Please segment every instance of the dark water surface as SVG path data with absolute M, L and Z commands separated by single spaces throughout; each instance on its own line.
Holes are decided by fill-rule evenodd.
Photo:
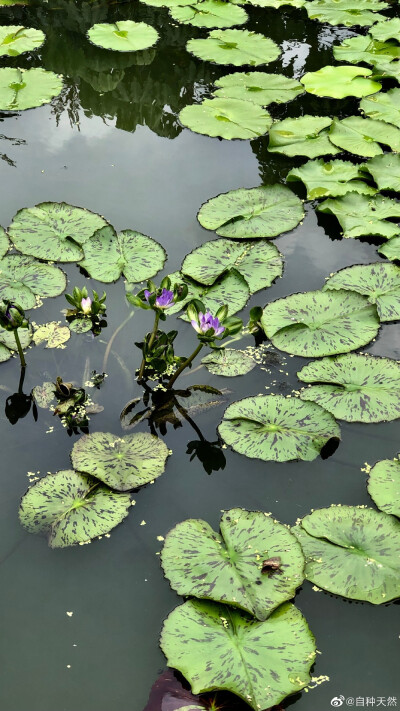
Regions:
M 363 465 L 394 456 L 398 450 L 398 423 L 363 425 L 341 423 L 342 443 L 330 459 L 280 464 L 247 459 L 226 448 L 226 468 L 207 475 L 198 459 L 190 460 L 185 448 L 197 436 L 186 422 L 177 431 L 169 428 L 164 440 L 173 451 L 162 477 L 133 496 L 137 502 L 126 521 L 103 540 L 64 550 L 50 550 L 42 538 L 26 534 L 18 522 L 18 503 L 28 484 L 27 471 L 44 473 L 69 467 L 69 451 L 76 437 L 69 438 L 58 420 L 42 409 L 36 424 L 30 414 L 13 427 L 4 416 L 4 399 L 18 387 L 19 369 L 16 359 L 0 365 L 1 449 L 2 453 L 0 539 L 1 585 L 1 711 L 142 711 L 152 684 L 166 663 L 157 643 L 163 619 L 180 601 L 164 578 L 159 563 L 160 537 L 185 517 L 203 518 L 217 528 L 221 510 L 234 506 L 271 511 L 278 520 L 291 524 L 314 508 L 335 504 L 370 504 Z M 195 60 L 184 50 L 187 39 L 206 34 L 195 28 L 174 26 L 166 10 L 156 10 L 135 2 L 118 5 L 54 0 L 31 11 L 17 8 L 0 12 L 0 24 L 19 23 L 43 29 L 48 40 L 40 51 L 1 63 L 5 66 L 40 66 L 65 75 L 65 89 L 51 105 L 0 118 L 1 182 L 0 223 L 7 226 L 18 209 L 44 201 L 64 201 L 103 214 L 117 229 L 132 228 L 156 238 L 168 251 L 167 273 L 179 268 L 184 255 L 213 236 L 198 225 L 195 215 L 203 201 L 229 189 L 281 182 L 297 160 L 267 153 L 265 137 L 254 141 L 222 141 L 194 134 L 180 126 L 176 115 L 186 105 L 210 93 L 213 81 L 227 72 L 226 68 Z M 398 605 L 393 603 L 377 607 L 314 591 L 306 581 L 295 599 L 317 638 L 316 676 L 328 675 L 331 681 L 284 703 L 300 711 L 325 711 L 333 697 L 400 697 L 396 654 L 399 644 Z M 357 240 L 341 240 L 334 221 L 319 226 L 312 204 L 302 225 L 275 241 L 285 258 L 284 276 L 268 290 L 254 296 L 250 304 L 262 304 L 297 291 L 321 288 L 326 275 L 348 265 L 378 261 L 375 245 Z M 250 7 L 247 28 L 262 31 L 283 46 L 284 54 L 268 70 L 296 76 L 332 62 L 332 43 L 352 33 L 306 20 L 306 13 L 294 10 L 257 10 Z M 99 338 L 73 334 L 66 350 L 44 350 L 42 346 L 29 350 L 25 390 L 58 376 L 81 383 L 89 369 L 101 371 L 107 342 L 131 311 L 124 298 L 124 284 L 107 285 L 108 327 Z M 140 358 L 134 344 L 151 325 L 148 312 L 136 313 L 116 338 L 107 365 L 108 379 L 96 398 L 106 409 L 91 419 L 91 429 L 120 434 L 119 412 L 127 399 L 141 393 L 133 377 Z M 203 369 L 182 379 L 184 384 L 203 382 L 230 389 L 230 399 L 261 393 L 289 393 L 300 386 L 295 373 L 307 361 L 277 353 L 267 372 L 257 369 L 245 377 L 230 379 L 212 377 Z M 93 23 L 116 19 L 143 19 L 157 28 L 161 42 L 140 57 L 115 55 L 89 45 L 84 34 Z M 353 101 L 336 102 L 310 97 L 271 109 L 274 117 L 353 112 Z M 400 355 L 399 326 L 388 323 L 365 351 L 399 359 Z M 206 438 L 214 442 L 223 406 L 197 414 L 196 422 Z M 61 318 L 66 303 L 63 295 L 30 314 L 39 323 Z M 67 268 L 70 288 L 86 284 L 102 292 L 103 285 L 88 281 L 73 264 Z M 190 352 L 195 344 L 193 329 L 179 322 L 181 352 Z

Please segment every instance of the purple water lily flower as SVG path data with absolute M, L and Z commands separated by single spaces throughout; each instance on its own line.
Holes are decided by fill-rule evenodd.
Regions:
M 205 315 L 201 312 L 198 313 L 198 321 L 193 319 L 191 323 L 194 329 L 200 334 L 204 334 L 210 329 L 214 329 L 214 335 L 217 336 L 221 335 L 225 331 L 225 327 L 222 326 L 218 318 L 213 316 L 210 311 L 206 311 Z
M 174 292 L 164 288 L 163 287 L 161 294 L 156 299 L 155 305 L 159 308 L 166 308 L 170 306 L 173 302 L 174 298 Z
M 88 315 L 91 311 L 92 303 L 92 299 L 89 297 L 85 298 L 82 298 L 81 303 L 81 308 L 84 314 Z

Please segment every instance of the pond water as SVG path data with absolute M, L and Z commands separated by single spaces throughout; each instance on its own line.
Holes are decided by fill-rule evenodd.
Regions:
M 365 463 L 394 457 L 398 448 L 398 422 L 364 425 L 341 422 L 342 441 L 331 457 L 307 462 L 274 463 L 248 459 L 226 448 L 224 467 L 208 474 L 199 460 L 186 453 L 188 443 L 198 438 L 187 421 L 175 430 L 169 425 L 164 440 L 172 451 L 164 475 L 132 496 L 137 502 L 126 521 L 107 537 L 88 545 L 51 551 L 44 538 L 24 532 L 18 520 L 18 504 L 28 485 L 27 471 L 42 475 L 69 467 L 69 453 L 74 440 L 48 410 L 40 410 L 37 423 L 30 413 L 13 426 L 4 415 L 5 398 L 18 389 L 19 369 L 16 359 L 1 364 L 1 450 L 3 454 L 0 527 L 2 676 L 0 707 L 6 711 L 78 711 L 140 710 L 145 706 L 151 686 L 166 664 L 158 642 L 163 619 L 182 600 L 172 591 L 159 566 L 160 537 L 185 518 L 202 518 L 217 529 L 221 510 L 233 507 L 270 511 L 279 520 L 290 525 L 313 509 L 333 504 L 372 505 L 366 489 Z M 282 182 L 290 169 L 304 161 L 266 152 L 267 138 L 250 141 L 227 141 L 201 136 L 181 127 L 177 115 L 183 107 L 210 94 L 214 80 L 226 73 L 226 68 L 195 59 L 184 50 L 188 38 L 204 36 L 201 30 L 172 23 L 167 11 L 132 2 L 113 4 L 56 0 L 35 8 L 11 8 L 0 12 L 0 22 L 41 28 L 47 39 L 40 51 L 1 61 L 3 66 L 41 67 L 65 75 L 64 91 L 49 105 L 1 116 L 1 177 L 0 224 L 7 226 L 18 209 L 45 201 L 64 201 L 104 215 L 116 229 L 131 228 L 157 239 L 169 253 L 165 274 L 179 269 L 183 256 L 212 236 L 195 220 L 200 205 L 209 198 L 235 188 Z M 295 598 L 316 637 L 319 651 L 313 673 L 331 680 L 283 702 L 299 711 L 328 710 L 332 697 L 400 697 L 396 654 L 399 642 L 397 603 L 374 606 L 315 591 L 306 580 Z M 304 223 L 275 241 L 285 258 L 284 273 L 269 289 L 252 297 L 250 305 L 261 304 L 295 292 L 321 288 L 327 275 L 347 266 L 378 261 L 374 240 L 341 240 L 337 221 L 318 218 L 312 204 L 307 204 Z M 102 373 L 108 341 L 133 310 L 124 297 L 124 283 L 104 285 L 87 278 L 74 264 L 66 266 L 70 290 L 76 285 L 107 291 L 107 327 L 96 339 L 90 334 L 73 334 L 66 349 L 46 350 L 41 346 L 29 349 L 24 391 L 58 376 L 81 384 L 94 369 Z M 288 8 L 262 10 L 250 7 L 247 28 L 265 33 L 283 47 L 283 55 L 267 69 L 296 77 L 332 62 L 332 44 L 353 32 L 308 20 L 306 13 Z M 141 356 L 134 344 L 151 325 L 148 311 L 137 311 L 116 336 L 106 362 L 107 381 L 93 397 L 105 410 L 91 417 L 90 430 L 122 434 L 119 414 L 126 401 L 141 394 L 133 375 Z M 273 350 L 263 371 L 257 368 L 244 377 L 229 379 L 210 375 L 204 368 L 181 378 L 183 385 L 199 382 L 227 389 L 226 400 L 270 392 L 288 394 L 300 386 L 295 373 L 308 361 Z M 106 54 L 86 42 L 85 32 L 94 23 L 124 18 L 147 21 L 159 31 L 160 41 L 139 66 L 133 53 L 115 68 Z M 349 115 L 356 104 L 351 98 L 338 102 L 309 95 L 270 109 L 275 119 L 307 113 Z M 400 355 L 398 324 L 384 324 L 366 352 L 398 359 Z M 195 415 L 195 421 L 206 439 L 213 442 L 227 402 Z M 60 319 L 66 303 L 63 294 L 30 315 L 39 323 Z M 195 346 L 194 331 L 179 321 L 179 352 L 191 352 Z M 135 431 L 149 431 L 144 422 Z

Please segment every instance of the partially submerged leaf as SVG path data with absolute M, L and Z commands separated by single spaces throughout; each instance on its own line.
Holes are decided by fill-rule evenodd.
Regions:
M 63 86 L 62 78 L 53 72 L 38 68 L 25 69 L 19 68 L 4 67 L 0 69 L 0 110 L 5 111 L 15 111 L 24 110 L 42 105 L 48 103 L 55 97 L 59 95 Z
M 293 229 L 297 226 L 304 216 L 304 210 L 302 202 L 293 192 L 283 185 L 276 184 L 249 189 L 241 188 L 212 198 L 203 204 L 198 214 L 198 219 L 201 225 L 207 229 L 215 230 L 218 235 L 235 239 L 271 238 Z
M 294 99 L 299 95 L 304 93 L 304 88 L 297 80 L 278 74 L 270 74 L 258 71 L 252 72 L 237 72 L 223 76 L 215 81 L 215 86 L 219 88 L 212 93 L 217 97 L 224 98 L 232 98 L 250 101 L 261 106 L 266 106 L 272 103 L 285 103 Z
M 197 27 L 212 28 L 224 28 L 242 24 L 246 22 L 248 18 L 247 14 L 243 8 L 230 2 L 223 0 L 195 0 L 189 5 L 182 6 L 177 5 L 170 8 L 170 14 L 172 18 L 182 24 L 189 24 Z
M 87 35 L 89 39 L 93 44 L 106 49 L 121 52 L 129 52 L 142 50 L 153 46 L 157 41 L 159 36 L 157 31 L 151 26 L 143 22 L 134 22 L 129 20 L 112 23 L 102 23 L 93 25 L 88 31 Z
M 168 449 L 162 440 L 148 433 L 139 433 L 118 437 L 110 433 L 96 432 L 82 437 L 75 443 L 71 453 L 71 460 L 75 469 L 95 477 L 117 491 L 128 491 L 148 483 L 157 478 L 163 473 L 168 455 Z
M 329 134 L 329 138 L 335 145 L 356 155 L 364 157 L 372 157 L 382 154 L 383 150 L 379 144 L 388 145 L 393 151 L 400 152 L 400 129 L 394 127 L 389 125 L 383 121 L 354 116 L 340 120 L 334 119 Z
M 60 295 L 66 287 L 66 276 L 62 270 L 52 264 L 44 264 L 31 257 L 17 254 L 10 254 L 3 257 L 0 261 L 0 298 L 16 302 L 24 309 L 31 309 L 37 304 L 36 298 L 54 297 Z
M 0 27 L 0 56 L 8 56 L 12 57 L 17 56 L 23 53 L 32 51 L 40 47 L 43 43 L 45 39 L 45 34 L 40 30 L 33 28 L 20 25 L 4 25 Z
M 304 74 L 301 81 L 307 92 L 319 96 L 340 99 L 349 96 L 361 97 L 378 92 L 381 88 L 381 84 L 368 78 L 372 74 L 372 70 L 365 68 L 346 65 L 336 66 L 327 65 L 317 71 Z
M 318 456 L 325 445 L 332 439 L 340 440 L 340 429 L 332 415 L 315 403 L 306 403 L 297 398 L 288 398 L 278 395 L 270 395 L 245 398 L 228 406 L 218 430 L 223 440 L 236 451 L 250 458 L 279 462 L 297 460 L 312 461 Z
M 192 131 L 213 137 L 219 137 L 227 139 L 253 139 L 267 133 L 272 123 L 271 115 L 263 108 L 253 103 L 237 99 L 213 98 L 215 99 L 205 99 L 199 104 L 195 104 L 184 107 L 179 114 L 179 119 L 182 125 L 191 129 Z
M 374 467 L 370 470 L 367 488 L 370 495 L 378 508 L 388 514 L 400 517 L 400 458 L 398 457 L 392 460 L 383 460 L 376 463 Z
M 393 89 L 387 92 L 380 92 L 361 101 L 360 108 L 366 115 L 373 119 L 377 119 L 393 125 L 400 129 L 400 89 Z
M 130 504 L 130 496 L 112 491 L 95 480 L 72 470 L 65 470 L 52 474 L 48 474 L 31 487 L 22 498 L 19 513 L 20 523 L 31 533 L 46 533 L 50 548 L 59 548 L 88 542 L 95 537 L 106 534 L 122 521 L 128 515 Z
M 256 711 L 278 703 L 287 696 L 295 693 L 306 686 L 310 679 L 309 672 L 315 657 L 315 642 L 306 622 L 299 610 L 289 603 L 283 603 L 266 621 L 261 622 L 238 610 L 210 601 L 191 600 L 176 608 L 169 616 L 163 626 L 160 645 L 167 658 L 168 665 L 179 670 L 189 680 L 194 694 L 214 689 L 225 689 L 234 693 L 244 700 Z
M 202 60 L 214 62 L 218 64 L 241 66 L 242 65 L 259 66 L 276 60 L 281 52 L 279 46 L 272 40 L 258 33 L 235 29 L 221 30 L 217 29 L 210 32 L 206 39 L 191 39 L 186 46 L 187 50 Z
M 332 119 L 326 116 L 324 117 L 307 115 L 297 118 L 287 118 L 274 123 L 270 130 L 269 137 L 268 151 L 275 153 L 282 153 L 290 157 L 297 156 L 305 156 L 312 158 L 324 155 L 334 155 L 340 152 L 337 147 L 330 142 L 328 129 L 332 123 Z
M 57 404 L 57 400 L 55 396 L 55 384 L 49 381 L 42 383 L 42 385 L 35 386 L 32 390 L 32 395 L 38 407 L 46 409 L 54 410 Z
M 371 174 L 375 182 L 380 190 L 385 190 L 397 192 L 400 192 L 400 155 L 388 153 L 373 158 L 359 167 L 360 170 Z
M 164 572 L 172 587 L 179 595 L 222 602 L 245 610 L 260 620 L 264 620 L 282 603 L 294 597 L 296 589 L 303 581 L 304 560 L 300 546 L 295 537 L 285 526 L 260 511 L 251 511 L 235 508 L 223 513 L 220 525 L 220 535 L 213 530 L 205 520 L 189 519 L 178 524 L 168 533 L 162 550 L 161 561 Z M 275 557 L 280 559 L 279 569 L 268 573 L 262 573 L 263 561 Z
M 292 529 L 301 543 L 306 560 L 306 578 L 319 587 L 347 598 L 366 601 L 376 604 L 383 604 L 400 596 L 400 522 L 385 513 L 366 508 L 339 505 L 317 510 L 303 518 L 300 524 Z
M 59 348 L 65 347 L 64 345 L 69 339 L 71 334 L 70 329 L 66 326 L 61 325 L 61 323 L 56 321 L 51 321 L 36 328 L 33 335 L 33 340 L 36 345 L 46 342 L 45 348 Z
M 341 270 L 330 277 L 326 282 L 323 290 L 343 289 L 356 292 L 367 297 L 369 302 L 376 305 L 381 322 L 400 320 L 400 267 L 390 264 L 379 262 L 374 264 L 352 266 Z
M 334 25 L 344 25 L 347 27 L 351 27 L 355 25 L 364 26 L 368 26 L 385 19 L 385 16 L 378 13 L 377 11 L 386 9 L 389 3 L 379 0 L 313 0 L 305 2 L 304 6 L 310 19 L 314 19 Z
M 316 209 L 321 212 L 335 214 L 343 230 L 343 237 L 348 238 L 373 235 L 388 239 L 400 234 L 400 227 L 386 219 L 400 217 L 400 201 L 377 195 L 370 197 L 353 193 L 349 193 L 343 197 L 335 199 L 329 199 L 322 202 Z
M 233 349 L 222 349 L 217 351 L 212 350 L 211 353 L 204 357 L 201 362 L 205 365 L 208 371 L 215 375 L 229 377 L 233 377 L 246 374 L 252 370 L 256 365 L 256 361 L 244 351 Z
M 270 303 L 264 308 L 261 324 L 265 332 L 276 348 L 292 354 L 307 357 L 319 357 L 349 352 L 367 344 L 377 335 L 380 323 L 375 305 L 369 304 L 366 298 L 358 294 L 342 290 L 334 292 L 315 291 L 293 294 Z
M 359 166 L 354 164 L 349 161 L 335 160 L 326 162 L 322 159 L 317 159 L 306 163 L 298 168 L 294 168 L 287 174 L 287 182 L 298 180 L 302 181 L 307 187 L 307 198 L 311 200 L 329 196 L 342 196 L 349 192 L 355 192 L 365 194 L 374 194 L 376 189 L 368 185 L 363 179 L 365 176 Z
M 341 45 L 332 47 L 334 56 L 338 61 L 354 63 L 363 62 L 374 65 L 378 63 L 382 60 L 391 61 L 395 58 L 400 56 L 400 46 L 393 42 L 381 42 L 374 39 L 369 35 L 357 35 L 357 36 L 345 39 Z

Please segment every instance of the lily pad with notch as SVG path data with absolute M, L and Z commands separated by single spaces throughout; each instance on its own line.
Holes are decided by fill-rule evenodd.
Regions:
M 248 15 L 242 7 L 231 2 L 227 2 L 223 0 L 195 0 L 189 5 L 178 5 L 170 7 L 170 14 L 173 19 L 182 24 L 189 24 L 197 27 L 206 28 L 224 28 L 245 23 L 248 19 Z
M 121 522 L 128 515 L 130 506 L 130 496 L 112 491 L 94 479 L 73 470 L 63 470 L 53 474 L 48 474 L 30 488 L 22 498 L 19 513 L 20 523 L 31 533 L 41 533 L 47 535 L 49 546 L 53 548 L 61 548 L 87 542 L 96 537 L 106 534 Z
M 71 454 L 71 460 L 74 468 L 79 471 L 95 477 L 117 491 L 128 491 L 144 485 L 157 478 L 164 472 L 166 460 L 169 454 L 168 449 L 162 440 L 148 433 L 137 433 L 120 437 L 114 435 L 110 433 L 96 432 L 82 437 L 74 444 Z
M 329 132 L 329 138 L 335 145 L 356 155 L 364 157 L 373 157 L 384 153 L 380 145 L 381 144 L 389 146 L 394 152 L 400 152 L 400 129 L 393 126 L 389 125 L 383 121 L 355 116 L 352 116 L 341 120 L 334 119 Z
M 209 372 L 215 375 L 226 377 L 234 377 L 246 374 L 252 370 L 257 364 L 253 358 L 244 351 L 236 349 L 230 349 L 227 348 L 219 350 L 214 350 L 202 359 L 202 364 L 204 364 Z
M 129 20 L 112 23 L 104 23 L 94 24 L 87 32 L 88 39 L 95 45 L 105 49 L 120 52 L 134 52 L 146 49 L 156 44 L 159 36 L 157 31 L 151 26 L 143 22 L 136 22 Z
M 259 71 L 252 72 L 237 72 L 223 76 L 215 81 L 215 85 L 217 88 L 213 93 L 214 97 L 225 98 L 232 98 L 250 101 L 261 106 L 266 106 L 272 103 L 287 103 L 303 93 L 304 89 L 300 82 L 294 79 L 278 74 L 271 74 Z
M 358 36 L 347 38 L 339 45 L 333 47 L 333 53 L 335 58 L 339 61 L 355 64 L 362 62 L 373 65 L 377 64 L 381 60 L 389 62 L 396 58 L 400 57 L 400 46 L 394 42 L 382 42 L 372 38 L 371 35 L 358 35 Z
M 206 229 L 215 230 L 218 235 L 232 239 L 272 238 L 293 229 L 300 223 L 304 216 L 303 202 L 286 186 L 279 184 L 249 188 L 242 188 L 219 195 L 203 204 L 197 216 L 200 223 Z
M 400 227 L 387 219 L 400 217 L 400 201 L 384 197 L 380 195 L 368 196 L 350 193 L 336 199 L 327 199 L 317 206 L 317 210 L 323 213 L 334 214 L 338 220 L 343 230 L 343 237 L 348 238 L 354 238 L 375 235 L 386 239 L 390 239 L 400 234 Z
M 264 308 L 261 323 L 264 331 L 275 347 L 291 354 L 306 357 L 321 357 L 349 352 L 369 343 L 378 333 L 380 322 L 376 306 L 369 303 L 365 297 L 353 292 L 341 290 L 339 291 L 315 291 L 293 294 L 270 303 Z
M 168 314 L 174 314 L 184 309 L 187 303 L 193 299 L 197 299 L 203 301 L 209 311 L 214 314 L 222 305 L 229 304 L 229 316 L 234 315 L 243 309 L 249 299 L 250 293 L 248 284 L 244 277 L 235 269 L 231 269 L 216 280 L 212 285 L 208 286 L 202 285 L 184 276 L 179 272 L 169 275 L 172 283 L 182 281 L 188 285 L 188 293 L 186 298 L 168 309 Z M 186 314 L 181 317 L 187 321 Z
M 267 133 L 272 123 L 272 118 L 266 110 L 256 104 L 238 99 L 212 98 L 214 99 L 205 99 L 199 104 L 188 105 L 182 109 L 179 115 L 179 120 L 181 124 L 195 132 L 212 137 L 218 137 L 226 139 L 254 139 Z
M 358 167 L 359 169 L 364 172 L 371 175 L 373 179 L 378 186 L 379 190 L 385 190 L 397 192 L 400 192 L 400 155 L 388 153 L 373 158 Z
M 400 596 L 400 522 L 388 514 L 367 508 L 352 506 L 334 505 L 329 508 L 317 510 L 303 518 L 300 523 L 292 529 L 301 544 L 306 560 L 306 578 L 319 587 L 338 595 L 352 599 L 367 601 L 373 604 L 384 604 Z
M 189 52 L 200 59 L 214 62 L 218 64 L 239 66 L 243 65 L 258 66 L 275 61 L 281 53 L 280 47 L 271 39 L 261 34 L 245 30 L 231 29 L 223 30 L 217 29 L 210 32 L 207 38 L 189 40 L 186 47 Z
M 4 362 L 10 359 L 13 354 L 17 351 L 17 347 L 13 331 L 7 331 L 0 326 L 0 362 Z M 32 340 L 32 328 L 24 329 L 18 329 L 18 333 L 22 349 L 26 351 Z
M 337 66 L 327 65 L 314 72 L 308 72 L 302 76 L 301 81 L 307 92 L 322 97 L 329 97 L 340 99 L 350 96 L 357 97 L 363 97 L 380 91 L 382 85 L 376 81 L 369 78 L 372 74 L 372 70 L 361 67 L 355 67 L 351 65 L 345 65 Z
M 332 415 L 315 403 L 306 403 L 297 398 L 288 398 L 278 395 L 249 397 L 233 403 L 226 409 L 223 419 L 218 428 L 219 433 L 223 440 L 237 452 L 251 458 L 280 462 L 296 460 L 312 461 L 320 454 L 326 445 L 338 445 L 340 438 L 340 429 Z
M 400 89 L 391 89 L 390 91 L 384 92 L 380 92 L 373 96 L 363 99 L 360 104 L 360 109 L 368 116 L 373 119 L 377 119 L 393 125 L 400 129 Z
M 398 40 L 400 33 L 400 18 L 394 17 L 390 19 L 385 19 L 385 21 L 376 23 L 371 27 L 369 31 L 372 36 L 377 40 L 384 42 L 390 39 Z
M 25 27 L 21 25 L 2 25 L 0 28 L 0 56 L 8 56 L 13 57 L 18 56 L 23 53 L 32 51 L 40 47 L 43 43 L 45 39 L 45 34 L 40 30 L 30 27 Z
M 391 421 L 400 418 L 400 363 L 394 360 L 365 354 L 355 354 L 351 353 L 331 358 L 324 358 L 310 363 L 297 373 L 299 379 L 312 385 L 303 390 L 300 395 L 303 400 L 315 402 L 333 414 L 336 418 L 349 422 L 361 422 L 366 423 Z
M 388 7 L 388 3 L 380 0 L 313 0 L 305 2 L 304 6 L 310 19 L 314 19 L 334 25 L 343 25 L 347 27 L 351 27 L 355 25 L 364 26 L 369 26 L 375 23 L 386 19 L 384 15 L 378 13 L 379 10 L 384 10 Z
M 294 168 L 288 173 L 287 178 L 288 182 L 300 180 L 307 186 L 307 199 L 312 200 L 329 196 L 342 196 L 349 192 L 353 192 L 365 194 L 372 194 L 376 193 L 376 189 L 367 184 L 364 179 L 365 175 L 360 167 L 348 161 L 338 160 L 333 160 L 325 163 L 323 159 L 309 161 L 298 168 Z
M 39 68 L 24 69 L 20 68 L 5 67 L 0 69 L 0 110 L 5 111 L 15 111 L 24 110 L 40 106 L 48 103 L 55 97 L 61 93 L 63 85 L 62 77 L 52 72 Z
M 400 517 L 400 456 L 391 460 L 382 460 L 376 463 L 369 472 L 369 476 L 367 488 L 370 495 L 378 508 L 382 511 L 388 514 Z
M 299 156 L 306 156 L 310 158 L 327 155 L 334 155 L 340 152 L 338 148 L 329 141 L 329 128 L 332 123 L 332 118 L 325 116 L 325 117 L 307 115 L 297 118 L 287 118 L 274 123 L 270 130 L 269 137 L 268 151 L 272 153 L 282 153 L 290 157 Z
M 160 646 L 167 658 L 168 665 L 180 671 L 190 683 L 194 694 L 216 689 L 230 691 L 246 701 L 254 711 L 275 705 L 288 695 L 293 694 L 305 687 L 310 682 L 310 670 L 315 658 L 315 642 L 304 617 L 294 605 L 285 603 L 272 613 L 268 619 L 262 622 L 237 609 L 210 601 L 190 600 L 173 610 L 165 621 L 161 636 Z
M 65 290 L 67 282 L 66 276 L 62 270 L 54 265 L 42 263 L 34 258 L 18 254 L 9 254 L 0 259 L 0 298 L 17 302 L 23 309 L 30 309 L 35 307 L 38 299 L 58 296 Z
M 369 302 L 376 305 L 381 322 L 387 322 L 400 320 L 400 267 L 382 262 L 364 265 L 357 265 L 345 268 L 332 275 L 326 282 L 323 290 L 330 290 L 343 289 L 356 292 L 367 297 Z

